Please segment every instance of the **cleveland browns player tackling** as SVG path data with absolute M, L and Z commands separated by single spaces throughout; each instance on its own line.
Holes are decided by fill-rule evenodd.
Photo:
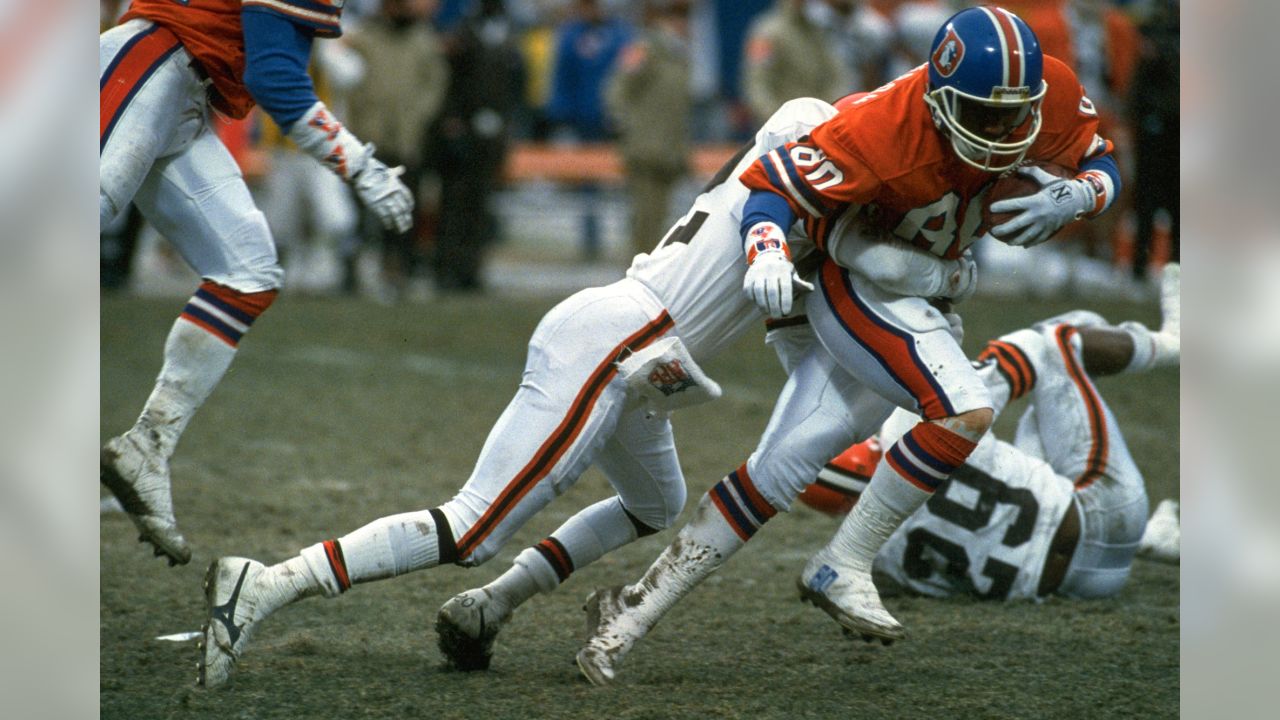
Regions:
M 739 231 L 749 190 L 737 180 L 760 154 L 777 145 L 796 140 L 837 113 L 828 103 L 806 98 L 789 101 L 761 128 L 754 142 L 729 162 L 652 252 L 637 256 L 623 281 L 578 292 L 549 311 L 534 331 L 520 388 L 490 432 L 470 477 L 453 498 L 438 506 L 380 518 L 345 535 L 306 547 L 299 555 L 272 566 L 241 557 L 224 557 L 210 565 L 205 586 L 209 612 L 199 664 L 199 684 L 210 688 L 224 684 L 262 621 L 285 604 L 317 594 L 333 598 L 359 584 L 451 563 L 474 567 L 492 558 L 514 533 L 594 464 L 600 467 L 616 494 L 578 512 L 545 539 L 520 553 L 511 569 L 493 583 L 458 595 L 441 608 L 437 624 L 442 652 L 453 666 L 468 670 L 488 667 L 494 638 L 517 607 L 536 594 L 554 589 L 574 572 L 620 546 L 670 526 L 683 508 L 687 494 L 667 411 L 718 395 L 718 387 L 698 368 L 762 319 L 752 299 L 768 289 L 745 262 Z M 912 269 L 902 280 L 905 291 L 959 299 L 971 293 L 975 278 L 971 263 L 937 257 L 911 247 L 884 246 L 866 255 L 874 263 Z M 798 230 L 792 241 L 799 249 L 811 245 Z M 879 269 L 886 285 L 895 280 Z

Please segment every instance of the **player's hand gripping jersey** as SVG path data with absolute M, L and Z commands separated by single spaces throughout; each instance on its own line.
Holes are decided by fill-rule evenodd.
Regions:
M 849 96 L 835 104 L 840 113 L 804 138 L 770 150 L 744 173 L 741 181 L 749 188 L 782 196 L 794 218 L 803 220 L 818 246 L 838 261 L 840 249 L 827 244 L 829 230 L 843 213 L 855 213 L 865 232 L 873 236 L 893 236 L 944 258 L 957 258 L 976 240 L 986 188 L 997 176 L 959 160 L 947 136 L 939 131 L 924 98 L 929 84 L 926 64 L 873 91 Z M 1048 55 L 1044 59 L 1044 79 L 1048 87 L 1041 109 L 1042 125 L 1025 158 L 1044 160 L 1079 169 L 1111 152 L 1112 144 L 1097 135 L 1098 115 L 1070 68 Z M 1102 211 L 1111 198 L 1101 198 L 1094 214 Z

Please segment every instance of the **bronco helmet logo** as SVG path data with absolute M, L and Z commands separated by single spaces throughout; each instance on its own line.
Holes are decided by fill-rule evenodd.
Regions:
M 933 54 L 931 60 L 936 71 L 943 77 L 949 77 L 956 71 L 964 56 L 965 46 L 953 27 L 949 27 L 946 35 Z

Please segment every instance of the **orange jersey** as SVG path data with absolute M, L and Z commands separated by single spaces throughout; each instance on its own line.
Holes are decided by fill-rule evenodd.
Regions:
M 336 37 L 341 34 L 339 22 L 345 0 L 133 0 L 129 10 L 120 19 L 121 23 L 137 18 L 145 18 L 165 27 L 174 33 L 211 81 L 217 92 L 214 103 L 218 110 L 234 118 L 244 118 L 255 103 L 244 86 L 245 52 L 241 21 L 242 8 L 255 7 L 278 14 L 311 31 L 318 37 Z
M 860 213 L 863 224 L 873 234 L 887 233 L 945 258 L 957 258 L 976 239 L 985 191 L 998 175 L 973 168 L 957 158 L 949 139 L 937 129 L 923 98 L 928 86 L 927 66 L 921 66 L 875 91 L 848 96 L 837 103 L 839 113 L 808 136 L 762 156 L 740 179 L 751 189 L 770 191 L 782 196 L 818 246 L 825 249 L 826 234 L 836 218 L 848 212 Z M 1044 56 L 1044 78 L 1049 87 L 1041 107 L 1041 131 L 1025 157 L 1029 160 L 1042 160 L 1077 169 L 1083 161 L 1109 153 L 1111 144 L 1097 136 L 1097 113 L 1071 70 L 1058 60 Z

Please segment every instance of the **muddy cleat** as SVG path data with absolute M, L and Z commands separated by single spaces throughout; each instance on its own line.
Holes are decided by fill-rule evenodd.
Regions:
M 201 654 L 198 666 L 197 685 L 207 688 L 215 688 L 225 684 L 258 624 L 275 608 L 265 601 L 265 593 L 260 579 L 266 568 L 262 563 L 241 557 L 225 557 L 214 561 L 206 572 L 204 587 L 209 619 L 202 628 L 203 638 L 199 645 Z
M 588 640 L 576 656 L 576 662 L 581 672 L 592 685 L 601 686 L 609 685 L 615 678 L 617 665 L 645 633 L 646 629 L 627 617 L 622 599 L 625 591 L 623 585 L 594 591 L 586 600 L 583 607 L 587 614 Z
M 177 529 L 172 504 L 167 460 L 157 454 L 147 452 L 129 432 L 110 440 L 102 449 L 100 459 L 100 480 L 115 497 L 141 533 L 140 540 L 153 544 L 157 555 L 166 557 L 171 565 L 188 563 L 192 554 L 186 540 Z
M 435 627 L 438 635 L 438 646 L 449 666 L 461 671 L 487 670 L 490 666 L 493 644 L 502 626 L 511 616 L 512 610 L 500 597 L 482 588 L 466 591 L 453 597 L 442 606 L 438 613 Z
M 862 573 L 844 568 L 837 570 L 833 565 L 821 560 L 819 555 L 809 561 L 797 582 L 801 600 L 809 602 L 821 609 L 838 622 L 845 630 L 866 640 L 879 639 L 885 644 L 905 638 L 905 630 L 884 607 L 869 573 Z

